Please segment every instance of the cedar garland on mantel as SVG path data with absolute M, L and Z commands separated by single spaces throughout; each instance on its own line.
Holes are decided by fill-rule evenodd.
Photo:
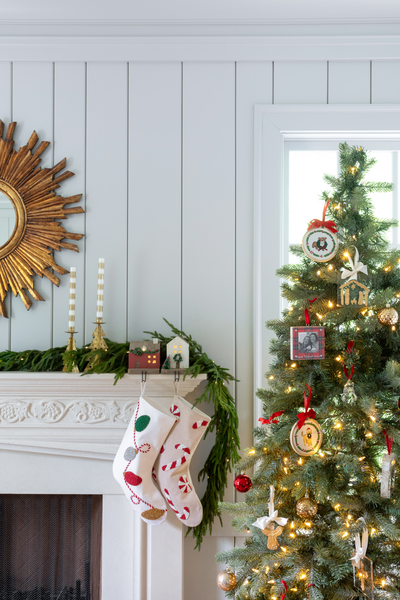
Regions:
M 228 474 L 240 458 L 238 452 L 240 445 L 238 433 L 238 419 L 234 400 L 228 389 L 229 382 L 236 381 L 226 368 L 221 367 L 213 362 L 194 339 L 165 320 L 174 335 L 167 337 L 157 332 L 143 332 L 160 340 L 161 352 L 165 358 L 166 346 L 175 336 L 179 336 L 189 344 L 190 354 L 190 365 L 183 377 L 196 377 L 200 374 L 207 374 L 207 383 L 201 396 L 196 400 L 195 404 L 205 401 L 214 405 L 214 412 L 204 437 L 215 431 L 215 442 L 198 477 L 199 481 L 207 479 L 206 490 L 201 500 L 203 508 L 203 520 L 196 528 L 190 528 L 196 541 L 195 547 L 200 549 L 202 541 L 208 529 L 211 535 L 213 522 L 217 516 L 222 522 L 218 503 L 223 501 L 224 493 L 227 484 Z M 116 383 L 128 372 L 129 342 L 119 343 L 106 339 L 108 349 L 91 350 L 90 346 L 84 346 L 73 352 L 66 352 L 66 346 L 49 349 L 45 351 L 29 350 L 18 352 L 6 351 L 0 352 L 0 371 L 56 372 L 63 370 L 65 360 L 70 371 L 75 363 L 81 371 L 90 366 L 82 375 L 89 374 L 114 373 Z

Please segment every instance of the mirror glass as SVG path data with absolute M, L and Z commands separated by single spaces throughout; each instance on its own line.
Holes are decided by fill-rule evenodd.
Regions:
M 16 219 L 16 215 L 14 207 L 7 195 L 0 191 L 0 247 L 4 245 L 10 238 L 14 230 Z

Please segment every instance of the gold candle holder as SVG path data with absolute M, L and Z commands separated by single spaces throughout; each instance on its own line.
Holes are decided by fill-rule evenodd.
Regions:
M 71 266 L 70 271 L 70 282 L 69 305 L 69 320 L 68 325 L 69 325 L 67 333 L 69 333 L 69 337 L 66 349 L 66 352 L 77 351 L 76 344 L 74 335 L 75 331 L 75 312 L 76 290 L 76 268 Z M 75 362 L 73 364 L 72 369 L 68 369 L 68 362 L 65 357 L 62 362 L 64 363 L 63 372 L 79 372 L 79 368 Z

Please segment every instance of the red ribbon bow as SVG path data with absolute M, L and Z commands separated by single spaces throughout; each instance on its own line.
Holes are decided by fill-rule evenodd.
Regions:
M 386 430 L 382 430 L 382 434 L 385 435 L 386 439 L 386 443 L 389 456 L 390 456 L 393 443 L 393 436 L 389 441 L 389 436 Z
M 304 312 L 305 316 L 306 325 L 310 325 L 310 309 L 306 308 L 305 308 Z M 313 300 L 309 300 L 307 301 L 311 304 L 310 305 L 316 301 L 317 299 L 317 297 L 316 296 Z
M 308 398 L 306 395 L 306 392 L 304 392 L 304 402 L 305 412 L 304 412 L 297 414 L 298 422 L 297 424 L 299 431 L 301 428 L 304 424 L 307 418 L 315 419 L 315 414 L 314 410 L 309 408 L 311 399 L 312 392 L 311 391 L 311 387 L 307 384 L 306 384 L 308 388 L 309 392 Z
M 281 596 L 281 600 L 284 600 L 287 592 L 287 585 L 285 581 L 283 580 L 281 580 L 281 582 L 285 590 L 285 592 L 281 591 L 280 596 Z
M 314 219 L 311 221 L 308 230 L 315 228 L 322 227 L 324 227 L 329 230 L 333 233 L 337 233 L 337 230 L 335 222 L 331 220 L 325 221 L 326 212 L 331 200 L 329 199 L 328 199 L 324 206 L 322 220 Z
M 274 424 L 278 423 L 278 421 L 277 417 L 278 417 L 284 413 L 284 411 L 281 411 L 273 413 L 269 419 L 260 418 L 258 419 L 263 425 L 267 424 L 276 423 Z
M 342 363 L 343 367 L 344 373 L 347 379 L 347 380 L 351 380 L 353 376 L 354 370 L 354 363 L 353 363 L 351 368 L 350 377 L 349 375 L 346 367 L 344 362 Z M 354 341 L 349 341 L 346 351 L 346 352 L 351 353 L 353 350 L 354 345 Z

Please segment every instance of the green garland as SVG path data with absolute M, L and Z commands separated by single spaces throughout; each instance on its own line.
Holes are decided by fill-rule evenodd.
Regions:
M 202 541 L 208 529 L 211 535 L 213 522 L 217 516 L 222 524 L 219 504 L 223 499 L 229 473 L 240 458 L 238 452 L 240 448 L 238 432 L 238 419 L 234 401 L 228 389 L 228 383 L 236 380 L 227 369 L 217 365 L 204 353 L 200 344 L 165 320 L 174 334 L 170 337 L 166 337 L 157 332 L 143 332 L 160 340 L 161 348 L 165 355 L 166 346 L 177 334 L 189 344 L 190 354 L 190 365 L 184 376 L 196 377 L 200 374 L 207 374 L 207 381 L 204 391 L 195 404 L 205 401 L 214 405 L 214 412 L 204 437 L 215 431 L 215 442 L 198 477 L 199 481 L 207 478 L 207 488 L 201 500 L 203 508 L 203 521 L 196 527 L 190 529 L 196 541 L 195 547 L 200 549 Z M 128 370 L 129 343 L 116 343 L 106 339 L 108 351 L 102 349 L 91 351 L 90 346 L 85 346 L 72 352 L 66 352 L 66 346 L 50 349 L 46 351 L 31 350 L 20 352 L 5 351 L 0 353 L 0 371 L 28 371 L 33 372 L 62 371 L 65 360 L 70 371 L 75 363 L 81 372 L 89 365 L 88 373 L 115 373 L 115 384 Z

